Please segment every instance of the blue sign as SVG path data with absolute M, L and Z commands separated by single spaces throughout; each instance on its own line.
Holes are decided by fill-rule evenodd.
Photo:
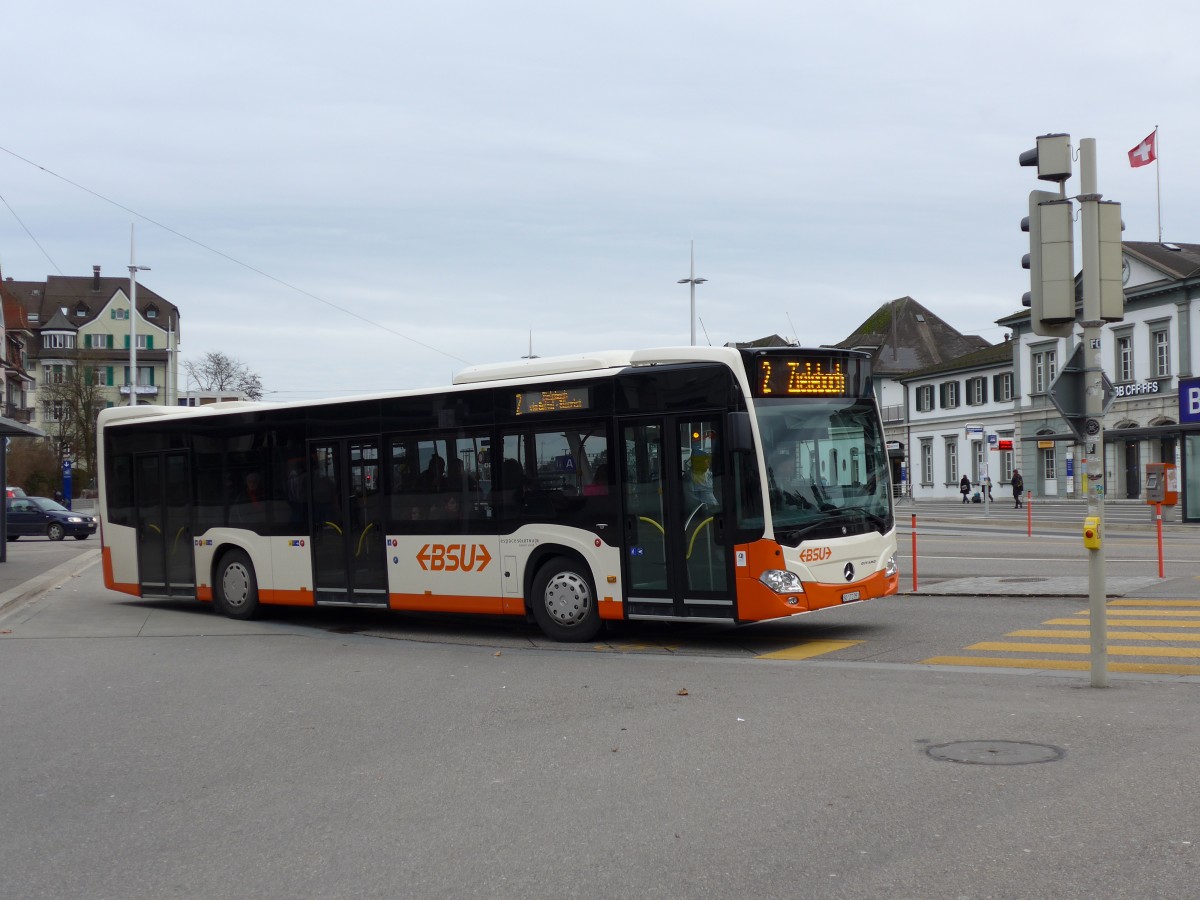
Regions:
M 72 508 L 72 461 L 69 459 L 64 459 L 62 463 L 62 502 L 68 510 Z
M 1179 378 L 1179 423 L 1200 423 L 1200 377 Z

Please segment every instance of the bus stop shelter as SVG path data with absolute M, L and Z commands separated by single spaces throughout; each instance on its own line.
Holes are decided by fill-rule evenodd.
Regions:
M 4 452 L 0 452 L 0 483 L 7 487 L 7 453 L 8 441 L 15 437 L 46 437 L 45 433 L 38 429 L 5 417 L 0 416 L 0 434 L 5 440 Z M 7 562 L 7 501 L 0 509 L 0 563 Z

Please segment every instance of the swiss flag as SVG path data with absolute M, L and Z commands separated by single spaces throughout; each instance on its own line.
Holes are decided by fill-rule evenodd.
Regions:
M 1156 132 L 1153 132 L 1128 153 L 1129 160 L 1131 167 L 1140 167 L 1148 164 L 1156 160 Z

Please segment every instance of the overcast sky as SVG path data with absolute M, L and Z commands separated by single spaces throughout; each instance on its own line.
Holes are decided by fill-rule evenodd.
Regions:
M 14 279 L 127 273 L 131 225 L 136 226 L 139 281 L 181 308 L 184 360 L 220 349 L 261 374 L 270 399 L 290 399 L 442 384 L 466 364 L 504 361 L 534 354 L 688 344 L 688 241 L 695 240 L 699 342 L 717 344 L 778 333 L 812 346 L 844 339 L 883 302 L 910 295 L 963 332 L 1002 341 L 996 319 L 1020 309 L 1027 239 L 1018 229 L 1030 189 L 1050 187 L 1016 162 L 1038 134 L 1060 131 L 1097 140 L 1100 192 L 1123 205 L 1127 241 L 1157 238 L 1155 166 L 1131 169 L 1126 154 L 1158 125 L 1164 240 L 1200 243 L 1200 127 L 1197 68 L 1186 41 L 1200 30 L 1200 7 L 1190 2 L 853 2 L 834 4 L 688 2 L 340 2 L 47 2 L 7 7 L 0 98 L 0 269 Z

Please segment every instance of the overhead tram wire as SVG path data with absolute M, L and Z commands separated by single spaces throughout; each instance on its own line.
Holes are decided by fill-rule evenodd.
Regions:
M 62 271 L 54 261 L 11 206 L 3 195 L 0 195 L 0 201 L 2 201 L 13 217 L 21 226 L 25 232 L 47 259 L 58 274 L 62 276 Z
M 470 366 L 472 362 L 404 334 L 283 280 L 223 252 L 101 194 L 24 157 L 1 145 L 0 150 L 20 161 L 37 169 L 171 234 L 260 276 L 383 331 L 438 354 Z

